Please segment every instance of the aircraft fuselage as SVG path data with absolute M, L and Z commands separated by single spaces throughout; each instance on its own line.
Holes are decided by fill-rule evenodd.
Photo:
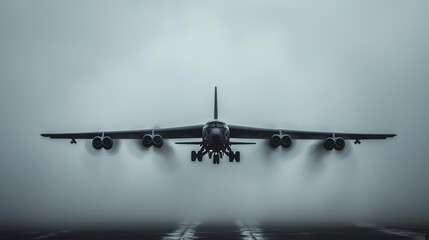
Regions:
M 209 154 L 213 153 L 217 154 L 222 153 L 230 146 L 230 133 L 227 124 L 221 121 L 217 120 L 208 121 L 204 126 L 202 130 L 202 144 L 205 149 Z

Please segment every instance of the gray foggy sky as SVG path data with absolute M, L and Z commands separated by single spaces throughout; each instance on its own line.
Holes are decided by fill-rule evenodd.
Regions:
M 193 215 L 247 214 L 252 216 L 302 220 L 392 221 L 423 222 L 429 220 L 428 156 L 429 88 L 429 3 L 425 1 L 387 1 L 245 1 L 1 1 L 0 6 L 0 113 L 2 138 L 0 144 L 0 224 L 18 221 L 41 222 L 148 220 Z M 219 87 L 219 117 L 229 123 L 255 126 L 328 131 L 396 133 L 399 137 L 385 141 L 365 141 L 360 145 L 348 145 L 343 153 L 320 151 L 317 141 L 295 141 L 293 150 L 272 150 L 263 141 L 254 146 L 235 146 L 242 154 L 242 163 L 213 165 L 207 159 L 202 163 L 190 162 L 190 152 L 195 146 L 176 146 L 173 141 L 166 141 L 162 149 L 140 149 L 138 141 L 122 140 L 113 152 L 91 150 L 90 141 L 81 141 L 72 146 L 65 140 L 51 140 L 39 137 L 41 132 L 115 130 L 176 126 L 202 123 L 212 118 L 214 85 Z

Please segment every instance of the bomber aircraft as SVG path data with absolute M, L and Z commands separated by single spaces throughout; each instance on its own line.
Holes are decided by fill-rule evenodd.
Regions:
M 356 133 L 325 132 L 313 131 L 305 131 L 285 129 L 280 129 L 260 128 L 235 125 L 228 125 L 224 122 L 218 119 L 217 88 L 215 86 L 214 105 L 214 119 L 204 124 L 170 128 L 160 128 L 137 130 L 115 131 L 105 131 L 74 133 L 42 133 L 41 136 L 57 139 L 71 139 L 70 144 L 77 144 L 76 139 L 92 139 L 92 147 L 98 150 L 103 148 L 107 150 L 112 149 L 113 145 L 113 139 L 141 139 L 141 143 L 144 147 L 148 148 L 152 146 L 159 148 L 163 146 L 163 139 L 174 139 L 201 138 L 197 141 L 188 141 L 176 142 L 176 144 L 192 144 L 199 145 L 200 150 L 191 152 L 191 161 L 202 161 L 204 155 L 208 154 L 209 158 L 213 160 L 213 164 L 218 164 L 224 155 L 228 156 L 230 162 L 240 162 L 240 152 L 232 150 L 231 145 L 248 144 L 255 144 L 255 142 L 240 142 L 230 140 L 232 139 L 266 139 L 273 148 L 281 146 L 285 148 L 290 147 L 294 139 L 322 140 L 324 147 L 327 151 L 336 150 L 340 151 L 344 149 L 345 145 L 345 140 L 354 140 L 354 144 L 360 144 L 362 139 L 384 139 L 395 137 L 397 134 L 378 134 Z

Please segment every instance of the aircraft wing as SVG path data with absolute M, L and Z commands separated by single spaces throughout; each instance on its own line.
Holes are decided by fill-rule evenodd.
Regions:
M 325 139 L 329 137 L 340 137 L 346 139 L 355 139 L 359 144 L 359 140 L 366 139 L 385 139 L 397 136 L 394 134 L 378 134 L 356 133 L 327 132 L 309 131 L 291 130 L 283 129 L 279 129 L 259 128 L 242 126 L 234 125 L 229 125 L 230 133 L 230 138 L 236 138 L 269 139 L 275 134 L 285 135 L 289 135 L 293 139 Z
M 112 131 L 83 132 L 79 133 L 44 133 L 40 136 L 61 139 L 91 139 L 97 136 L 107 136 L 113 139 L 142 139 L 145 134 L 157 134 L 161 135 L 164 139 L 187 138 L 201 138 L 203 125 L 195 125 L 191 126 L 187 126 L 170 128 L 159 128 L 139 130 Z

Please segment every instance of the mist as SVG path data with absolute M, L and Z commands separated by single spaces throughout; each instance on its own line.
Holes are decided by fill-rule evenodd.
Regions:
M 244 2 L 216 1 L 90 1 L 1 1 L 0 6 L 0 120 L 0 153 L 0 224 L 33 224 L 139 222 L 165 221 L 170 219 L 240 217 L 306 222 L 310 221 L 427 223 L 429 219 L 428 156 L 429 90 L 429 21 L 427 1 L 248 1 Z M 292 149 L 271 149 L 265 141 L 257 141 L 256 145 L 233 147 L 241 152 L 242 161 L 238 164 L 223 159 L 219 165 L 213 165 L 207 156 L 202 163 L 190 161 L 190 153 L 196 146 L 175 145 L 173 140 L 165 140 L 162 149 L 143 149 L 138 140 L 120 140 L 111 151 L 94 151 L 89 140 L 78 140 L 77 145 L 70 145 L 68 140 L 53 140 L 40 137 L 41 132 L 60 132 L 140 129 L 205 123 L 213 117 L 213 90 L 218 86 L 219 118 L 231 124 L 304 130 L 375 133 L 394 133 L 399 136 L 389 140 L 363 141 L 359 146 L 348 141 L 344 152 L 325 152 L 318 141 L 294 141 Z

